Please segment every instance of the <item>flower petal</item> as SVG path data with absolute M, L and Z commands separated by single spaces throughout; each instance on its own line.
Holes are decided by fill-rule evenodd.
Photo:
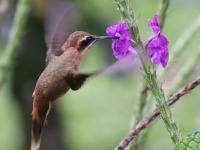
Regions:
M 124 57 L 130 53 L 130 49 L 132 49 L 133 48 L 129 41 L 130 41 L 131 37 L 131 35 L 129 29 L 126 25 L 126 24 L 121 21 L 120 21 L 115 24 L 116 25 L 111 26 L 106 29 L 106 33 L 111 36 L 118 36 L 121 38 L 119 39 L 113 39 L 112 42 L 112 47 L 114 55 L 117 59 L 120 59 Z
M 161 32 L 160 28 L 158 24 L 158 15 L 154 15 L 154 18 L 152 22 L 148 19 L 147 22 L 149 27 L 153 30 L 154 34 L 149 37 L 144 43 L 148 45 L 147 47 L 147 51 L 149 56 L 154 64 L 161 64 L 164 68 L 167 65 L 169 56 L 168 51 L 168 43 L 169 43 L 167 39 Z
M 149 27 L 152 28 L 153 32 L 156 33 L 160 32 L 160 28 L 158 24 L 158 17 L 160 17 L 156 14 L 155 13 L 154 18 L 152 22 L 151 21 L 149 18 L 147 21 Z

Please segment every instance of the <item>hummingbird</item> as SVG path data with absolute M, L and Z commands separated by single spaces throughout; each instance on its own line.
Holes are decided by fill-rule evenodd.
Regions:
M 90 34 L 86 32 L 80 31 L 76 31 L 71 34 L 60 48 L 52 48 L 47 51 L 46 62 L 46 66 L 44 70 L 37 81 L 33 94 L 33 107 L 32 116 L 33 122 L 32 129 L 32 133 L 31 150 L 35 150 L 39 149 L 41 140 L 42 130 L 45 125 L 47 121 L 47 117 L 50 110 L 53 102 L 66 93 L 67 93 L 69 89 L 76 90 L 80 88 L 87 78 L 93 76 L 97 75 L 105 69 L 100 69 L 96 71 L 88 73 L 80 73 L 80 67 L 88 51 L 95 42 L 105 39 L 120 39 L 116 36 L 98 36 Z

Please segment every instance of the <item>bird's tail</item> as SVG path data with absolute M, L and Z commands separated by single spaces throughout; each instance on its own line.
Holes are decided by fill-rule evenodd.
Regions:
M 32 137 L 31 144 L 31 150 L 38 150 L 40 146 L 42 134 L 42 130 L 44 126 L 46 123 L 46 118 L 50 109 L 50 106 L 52 106 L 48 103 L 42 103 L 44 102 L 37 103 L 37 102 L 34 98 L 33 107 L 33 113 L 32 111 L 33 122 L 31 136 L 32 136 L 31 139 Z
M 32 150 L 38 150 L 40 146 L 42 133 L 43 125 L 38 123 L 36 120 L 33 120 L 32 132 L 31 136 L 32 134 L 31 149 Z

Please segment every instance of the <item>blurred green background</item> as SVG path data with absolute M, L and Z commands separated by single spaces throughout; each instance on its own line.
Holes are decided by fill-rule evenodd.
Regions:
M 142 77 L 132 72 L 126 72 L 120 74 L 99 76 L 88 80 L 81 89 L 75 92 L 71 90 L 63 97 L 54 103 L 53 108 L 48 117 L 48 124 L 44 131 L 40 150 L 110 150 L 114 149 L 124 136 L 129 132 L 132 115 L 141 87 Z M 44 16 L 43 12 L 47 1 L 33 0 L 31 3 L 31 8 L 27 24 L 24 30 L 23 37 L 19 45 L 13 66 L 13 69 L 9 75 L 7 80 L 0 90 L 0 150 L 25 150 L 30 148 L 30 139 L 32 103 L 32 91 L 37 80 L 45 65 L 45 58 L 46 48 L 44 40 Z M 120 20 L 120 15 L 112 1 L 103 0 L 99 1 L 89 0 L 74 0 L 70 2 L 77 6 L 77 10 L 79 17 L 75 18 L 77 25 L 70 32 L 77 30 L 81 30 L 98 35 L 105 35 L 105 29 Z M 196 0 L 176 0 L 171 2 L 163 32 L 168 37 L 170 44 L 171 48 L 177 39 L 192 23 L 196 18 L 200 16 L 200 1 Z M 192 93 L 186 96 L 172 107 L 174 115 L 182 132 L 186 134 L 190 131 L 199 129 L 200 123 L 200 113 L 199 108 L 200 104 L 199 97 L 199 88 L 196 88 Z M 111 48 L 111 41 L 104 41 L 95 44 L 90 51 L 81 67 L 82 72 L 89 71 L 97 69 L 107 64 L 112 64 L 115 60 Z M 153 18 L 153 14 L 158 13 L 158 1 L 140 0 L 133 0 L 133 9 L 135 13 L 135 17 L 138 23 L 142 39 L 144 40 L 152 33 L 145 22 L 149 18 Z M 173 149 L 173 145 L 160 119 L 158 118 L 147 128 L 150 128 L 144 149 L 147 150 L 155 150 L 159 149 L 166 150 Z M 10 0 L 8 10 L 0 24 L 0 54 L 2 54 L 8 37 L 16 7 L 17 1 Z M 200 51 L 200 35 L 199 31 L 182 51 L 184 53 L 179 63 L 178 67 L 185 67 L 180 64 L 194 58 L 186 56 L 196 50 Z M 166 92 L 173 92 L 168 86 Z M 155 104 L 151 104 L 151 110 Z M 69 20 L 66 24 L 70 24 Z

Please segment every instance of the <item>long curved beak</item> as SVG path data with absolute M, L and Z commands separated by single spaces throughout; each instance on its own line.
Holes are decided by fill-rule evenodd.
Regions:
M 121 37 L 115 36 L 98 36 L 97 35 L 96 40 L 98 40 L 111 39 L 119 39 Z

